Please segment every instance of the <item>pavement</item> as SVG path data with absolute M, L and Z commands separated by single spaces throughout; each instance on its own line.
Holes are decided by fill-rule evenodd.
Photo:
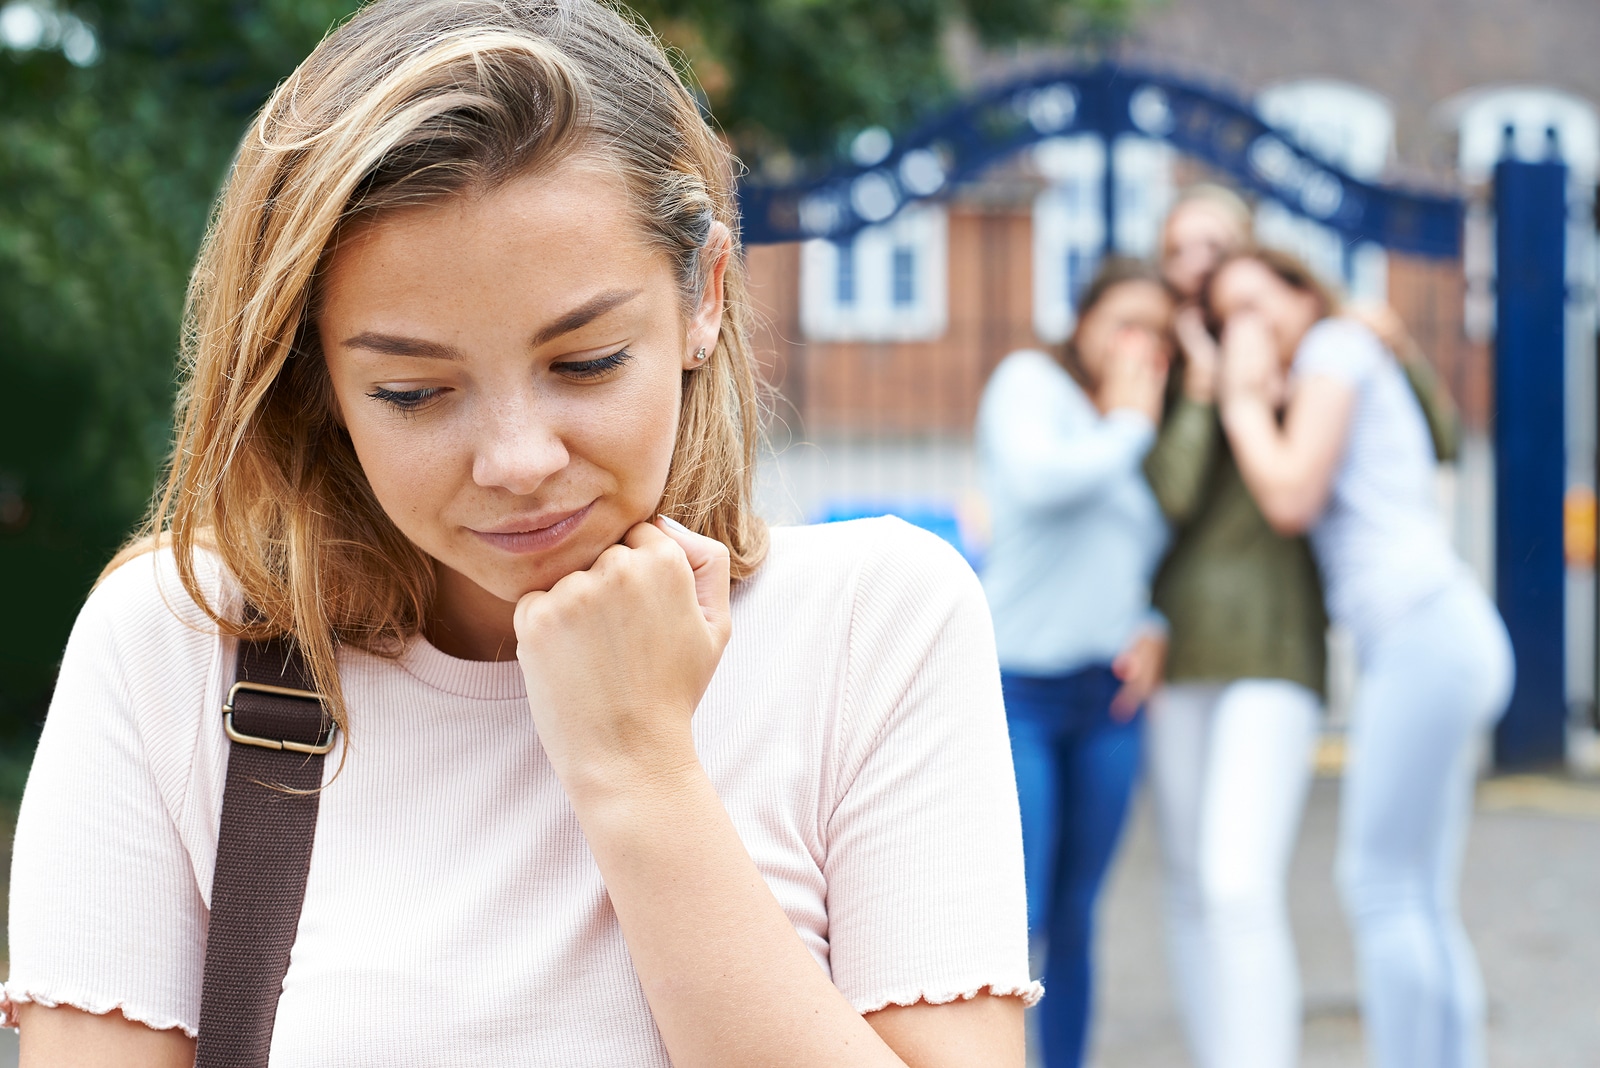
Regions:
M 1600 1063 L 1600 1012 L 1595 995 L 1600 957 L 1600 781 L 1552 777 L 1502 777 L 1481 783 L 1463 878 L 1463 915 L 1480 956 L 1489 996 L 1489 1065 L 1493 1068 L 1596 1068 Z M 1102 903 L 1099 1008 L 1091 1062 L 1094 1068 L 1179 1068 L 1189 1064 L 1165 970 L 1158 847 L 1148 799 L 1141 796 Z M 1364 1065 L 1352 950 L 1332 882 L 1339 785 L 1335 778 L 1321 778 L 1314 785 L 1291 873 L 1291 905 L 1307 1001 L 1302 1068 Z

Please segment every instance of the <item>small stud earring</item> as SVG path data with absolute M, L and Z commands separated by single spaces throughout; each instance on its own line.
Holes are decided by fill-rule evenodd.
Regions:
M 703 362 L 707 357 L 707 352 L 705 348 L 701 347 L 694 354 L 693 359 L 697 362 Z

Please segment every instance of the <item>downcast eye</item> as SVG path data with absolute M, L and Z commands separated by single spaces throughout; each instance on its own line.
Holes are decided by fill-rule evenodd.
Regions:
M 590 360 L 554 364 L 551 368 L 570 378 L 583 379 L 600 378 L 615 370 L 634 357 L 626 348 L 610 355 Z
M 399 409 L 406 411 L 415 410 L 442 392 L 440 388 L 427 388 L 399 391 L 378 387 L 369 392 L 368 396 Z

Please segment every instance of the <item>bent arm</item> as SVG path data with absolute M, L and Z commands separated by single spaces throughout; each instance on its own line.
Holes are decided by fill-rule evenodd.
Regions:
M 193 1068 L 196 1043 L 179 1029 L 157 1030 L 125 1019 L 119 1011 L 96 1015 L 65 1006 L 53 1008 L 35 1004 L 18 1005 L 21 1068 Z
M 1120 408 L 1075 431 L 1046 426 L 1023 417 L 993 432 L 991 444 L 997 479 L 1008 487 L 1014 498 L 1026 508 L 1045 509 L 1069 506 L 1089 498 L 1109 484 L 1135 470 L 1151 446 L 1156 434 L 1149 420 L 1137 412 Z
M 635 968 L 673 1062 L 681 1068 L 746 1065 L 911 1068 L 1022 1068 L 1021 1000 L 981 995 L 970 1002 L 883 1010 L 866 1018 L 856 1011 L 809 954 L 754 864 L 692 750 L 683 754 L 678 772 L 644 787 L 623 783 L 572 798 L 624 933 Z
M 1326 507 L 1353 415 L 1356 394 L 1352 386 L 1326 375 L 1313 375 L 1301 381 L 1293 393 L 1282 427 L 1264 395 L 1252 392 L 1230 397 L 1224 409 L 1224 426 L 1242 476 L 1266 519 L 1279 534 L 1298 535 L 1311 528 Z
M 851 863 L 863 839 L 879 850 L 874 859 L 941 838 L 967 850 L 979 830 L 999 845 L 990 848 L 1002 862 L 1013 854 L 1005 847 L 1015 817 L 1014 789 L 993 774 L 960 790 L 943 789 L 950 781 L 936 757 L 957 765 L 1009 771 L 988 618 L 976 579 L 945 543 L 925 534 L 892 537 L 893 561 L 922 579 L 916 583 L 893 571 L 907 592 L 895 605 L 922 606 L 927 617 L 891 610 L 882 628 L 917 654 L 913 666 L 945 669 L 933 682 L 937 700 L 908 682 L 896 687 L 894 664 L 911 656 L 871 656 L 875 679 L 891 676 L 889 697 L 865 690 L 848 703 L 903 723 L 917 709 L 919 737 L 932 740 L 933 753 L 892 760 L 884 731 L 874 727 L 862 767 L 855 769 L 830 815 L 826 861 L 831 976 L 812 956 L 755 865 L 700 760 L 690 724 L 731 632 L 728 549 L 705 537 L 662 522 L 638 525 L 588 569 L 524 596 L 517 606 L 518 652 L 529 691 L 529 709 L 547 754 L 582 829 L 629 950 L 632 965 L 672 1062 L 680 1068 L 1021 1068 L 1015 1012 L 971 1013 L 938 1005 L 925 1010 L 945 1036 L 933 1052 L 900 1052 L 893 1014 L 882 1037 L 862 1014 L 896 998 L 856 1005 L 835 982 L 867 939 L 851 939 L 852 922 L 898 887 L 873 879 L 864 892 L 856 888 L 888 868 Z M 881 824 L 893 831 L 871 835 L 850 814 L 881 795 L 871 787 L 902 766 L 915 769 L 908 785 L 963 803 L 976 813 L 967 830 L 934 822 L 935 804 L 921 803 L 920 818 Z M 934 898 L 916 935 L 927 938 L 954 895 L 971 908 L 1021 906 L 1020 833 L 1014 863 L 995 880 L 992 864 Z M 886 597 L 864 592 L 872 581 L 865 562 L 853 579 L 849 658 L 868 643 L 880 617 L 860 606 L 891 607 Z M 1018 937 L 1012 968 L 984 962 L 988 987 L 957 986 L 957 994 L 1033 992 L 1016 983 L 1026 944 Z M 991 882 L 1016 890 L 1016 901 L 964 895 Z M 1022 935 L 1023 909 L 1014 909 L 1016 924 L 991 925 L 1003 940 Z M 881 942 L 888 946 L 915 944 L 875 923 Z M 943 623 L 930 633 L 940 595 L 950 602 Z M 963 688 L 978 698 L 978 707 L 960 700 Z
M 1069 507 L 1090 497 L 1105 486 L 1135 470 L 1155 439 L 1155 429 L 1149 417 L 1132 408 L 1114 408 L 1103 416 L 1083 397 L 1067 397 L 1063 373 L 1048 365 L 1046 356 L 1008 358 L 997 370 L 985 392 L 980 410 L 979 433 L 990 480 L 1025 509 L 1040 510 Z

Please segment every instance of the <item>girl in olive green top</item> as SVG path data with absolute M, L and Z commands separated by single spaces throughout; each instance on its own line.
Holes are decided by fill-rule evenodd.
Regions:
M 1195 306 L 1181 312 L 1177 326 L 1183 354 L 1158 440 L 1145 461 L 1146 476 L 1174 531 L 1174 544 L 1156 580 L 1153 603 L 1171 624 L 1166 686 L 1150 703 L 1147 742 L 1167 869 L 1167 904 L 1171 965 L 1192 1054 L 1200 1066 L 1287 1068 L 1298 1061 L 1301 1003 L 1286 897 L 1287 869 L 1310 777 L 1325 671 L 1325 615 L 1319 577 L 1306 540 L 1273 532 L 1242 481 L 1218 420 L 1215 403 L 1218 351 Z M 1197 186 L 1183 194 L 1165 222 L 1162 249 L 1162 274 L 1181 297 L 1192 300 L 1221 255 L 1247 244 L 1253 226 L 1248 206 L 1220 186 Z M 1418 359 L 1404 359 L 1443 454 L 1453 431 L 1450 412 Z M 1401 358 L 1416 355 L 1396 317 L 1385 309 L 1368 319 Z

